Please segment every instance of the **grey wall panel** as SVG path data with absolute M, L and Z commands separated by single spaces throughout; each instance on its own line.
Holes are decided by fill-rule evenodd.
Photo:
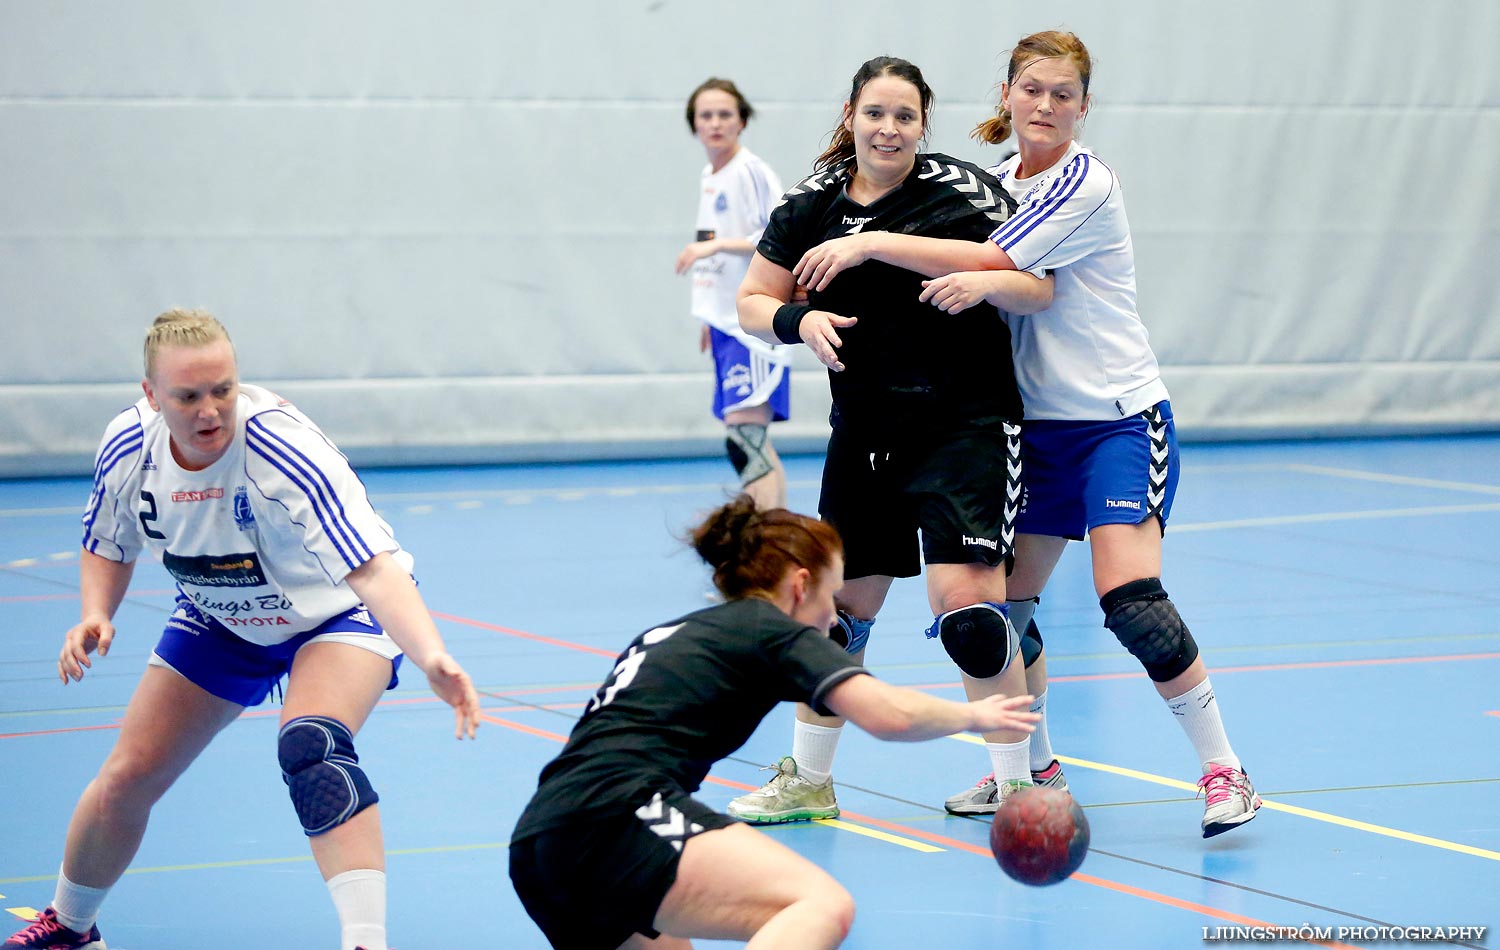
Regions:
M 1095 52 L 1094 107 L 1083 137 L 1122 176 L 1137 250 L 1141 302 L 1186 437 L 1500 427 L 1500 192 L 1491 181 L 1500 143 L 1499 3 L 1441 0 L 1420 9 L 1362 0 L 1235 5 L 1083 0 L 1038 12 L 971 6 L 936 15 L 890 0 L 845 7 L 779 0 L 758 4 L 661 0 L 627 3 L 396 2 L 136 3 L 12 1 L 0 5 L 0 402 L 0 473 L 78 470 L 111 411 L 135 397 L 143 327 L 169 305 L 209 307 L 231 326 L 247 379 L 281 385 L 362 460 L 399 462 L 716 450 L 707 369 L 672 261 L 691 233 L 702 152 L 683 124 L 684 96 L 709 73 L 735 77 L 760 109 L 744 140 L 790 183 L 803 176 L 835 123 L 851 72 L 868 56 L 890 52 L 919 62 L 939 95 L 930 147 L 989 164 L 1006 151 L 969 142 L 968 130 L 989 112 L 1008 45 L 1027 31 L 1075 28 Z M 798 359 L 796 417 L 782 438 L 817 444 L 828 404 L 821 372 L 805 354 Z

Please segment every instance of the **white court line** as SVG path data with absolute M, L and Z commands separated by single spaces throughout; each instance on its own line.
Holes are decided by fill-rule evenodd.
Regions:
M 1300 515 L 1272 516 L 1261 518 L 1180 524 L 1173 522 L 1170 527 L 1173 533 L 1195 532 L 1254 527 L 1390 518 L 1422 517 L 1426 516 L 1500 511 L 1500 502 L 1462 505 L 1434 506 L 1342 512 L 1330 512 Z
M 1291 463 L 1283 466 L 1286 470 L 1312 474 L 1328 475 L 1335 477 L 1395 484 L 1473 492 L 1500 495 L 1500 486 L 1476 483 L 1462 482 L 1416 477 L 1295 463 Z

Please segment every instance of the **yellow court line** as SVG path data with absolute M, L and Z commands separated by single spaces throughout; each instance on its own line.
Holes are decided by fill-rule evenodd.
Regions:
M 859 825 L 835 819 L 818 819 L 813 823 L 848 831 L 925 853 L 935 853 L 944 851 L 945 849 L 907 838 Z
M 1500 852 L 1485 849 L 1351 819 L 1328 813 L 1267 800 L 1262 796 L 1262 806 L 1270 810 L 1279 811 L 1371 833 L 1492 860 L 1500 861 Z M 1198 793 L 1196 784 L 1123 767 L 1058 755 L 1056 759 L 1065 764 L 1105 772 L 1182 790 Z M 984 741 L 981 737 L 964 734 L 956 734 L 949 737 L 961 741 L 982 745 Z
M 16 907 L 6 908 L 7 912 L 28 922 L 35 922 L 39 917 L 41 913 L 34 908 L 33 907 Z

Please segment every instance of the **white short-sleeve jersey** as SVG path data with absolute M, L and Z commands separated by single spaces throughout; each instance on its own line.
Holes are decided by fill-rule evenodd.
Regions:
M 782 183 L 767 163 L 742 146 L 723 168 L 714 173 L 711 165 L 704 166 L 701 176 L 696 241 L 720 238 L 747 240 L 753 245 L 758 243 L 769 219 L 770 212 L 783 194 Z M 691 312 L 694 317 L 738 339 L 757 352 L 774 353 L 784 362 L 790 359 L 789 347 L 769 344 L 743 333 L 739 326 L 736 301 L 738 289 L 749 268 L 751 255 L 721 252 L 696 261 L 691 268 L 692 290 Z
M 1008 315 L 1018 383 L 1024 400 L 1026 419 L 1103 420 L 1130 417 L 1169 397 L 1137 309 L 1133 248 L 1120 185 L 1112 169 L 1075 141 L 1055 165 L 1025 180 L 1013 177 L 1021 159 L 1015 155 L 990 170 L 1017 200 L 1020 209 L 989 238 L 1006 252 L 1019 269 L 1042 276 L 1051 271 L 1056 279 L 1052 306 L 1032 315 Z
M 358 605 L 359 598 L 344 581 L 348 573 L 381 552 L 392 553 L 408 572 L 413 564 L 369 502 L 365 488 L 344 456 L 306 416 L 268 390 L 243 384 L 238 400 L 235 437 L 224 455 L 205 470 L 187 471 L 175 463 L 165 422 L 144 398 L 115 417 L 107 428 L 96 459 L 93 490 L 83 516 L 83 547 L 91 553 L 119 562 L 134 561 L 144 547 L 157 556 L 195 607 L 244 639 L 264 646 L 282 642 Z

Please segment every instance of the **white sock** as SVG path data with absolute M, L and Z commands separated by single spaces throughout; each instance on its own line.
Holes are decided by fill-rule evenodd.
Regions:
M 87 933 L 96 921 L 102 904 L 111 888 L 95 888 L 77 884 L 69 880 L 60 869 L 54 898 L 51 906 L 56 913 L 59 923 L 77 932 Z
M 1047 690 L 1043 690 L 1034 700 L 1030 708 L 1031 712 L 1040 714 L 1043 718 L 1035 724 L 1035 731 L 1029 736 L 1029 755 L 1030 771 L 1038 772 L 1043 771 L 1051 764 L 1055 757 L 1050 741 L 1047 726 L 1046 712 Z
M 328 879 L 326 883 L 341 922 L 341 950 L 355 950 L 358 946 L 370 950 L 387 950 L 386 935 L 386 875 L 382 870 L 358 869 L 344 872 Z
M 1202 772 L 1206 774 L 1213 765 L 1225 765 L 1237 769 L 1241 769 L 1241 764 L 1231 747 L 1223 726 L 1218 705 L 1210 681 L 1206 678 L 1199 686 L 1165 702 L 1191 742 L 1200 760 Z
M 1031 777 L 1029 767 L 1029 738 L 1013 743 L 1004 743 L 986 742 L 985 746 L 988 751 L 997 784 L 1010 780 L 1020 781 L 1031 784 Z
M 796 720 L 794 729 L 793 756 L 798 768 L 798 774 L 814 784 L 821 784 L 829 779 L 842 728 L 821 726 Z

